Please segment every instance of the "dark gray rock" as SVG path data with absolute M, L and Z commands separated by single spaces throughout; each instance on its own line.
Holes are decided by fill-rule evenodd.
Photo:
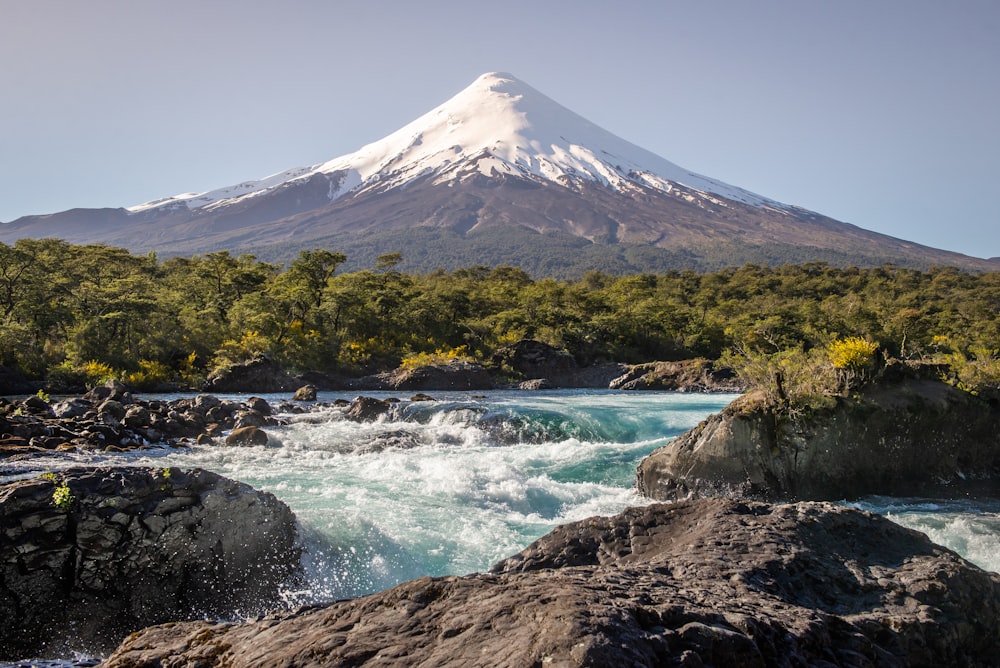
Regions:
M 300 383 L 283 369 L 279 363 L 265 357 L 260 357 L 248 362 L 213 371 L 206 380 L 202 388 L 205 392 L 254 392 L 267 393 L 291 391 L 298 387 Z
M 452 361 L 447 363 L 423 366 L 410 369 L 401 368 L 385 374 L 378 374 L 382 381 L 381 385 L 390 390 L 485 390 L 494 388 L 493 379 L 484 367 L 474 363 L 459 361 Z
M 653 362 L 629 366 L 626 372 L 609 383 L 610 389 L 633 390 L 660 390 L 690 392 L 741 392 L 745 390 L 733 371 L 728 368 L 716 368 L 712 361 L 705 359 L 695 359 L 673 362 Z
M 422 578 L 371 596 L 241 624 L 194 622 L 153 627 L 129 637 L 107 660 L 106 667 L 233 665 L 237 666 L 645 666 L 993 666 L 1000 651 L 1000 576 L 982 571 L 921 535 L 880 517 L 831 504 L 809 503 L 781 506 L 713 499 L 632 509 L 612 518 L 593 518 L 561 527 L 486 573 L 460 577 Z
M 912 495 L 931 487 L 973 478 L 1000 478 L 1000 414 L 990 402 L 939 381 L 904 376 L 870 385 L 853 396 L 836 398 L 833 408 L 799 411 L 769 405 L 758 395 L 745 395 L 714 416 L 647 456 L 637 468 L 637 487 L 641 493 L 653 499 L 668 500 L 716 495 L 777 500 L 837 500 L 871 494 Z
M 0 485 L 0 648 L 0 660 L 30 656 L 64 657 L 69 648 L 106 653 L 131 631 L 160 622 L 262 612 L 281 606 L 280 590 L 298 574 L 295 519 L 288 507 L 271 495 L 203 470 L 119 468 L 72 468 L 48 479 L 39 477 Z
M 352 401 L 344 415 L 349 419 L 360 422 L 371 422 L 377 420 L 381 417 L 387 415 L 392 409 L 394 402 L 370 397 L 361 396 Z

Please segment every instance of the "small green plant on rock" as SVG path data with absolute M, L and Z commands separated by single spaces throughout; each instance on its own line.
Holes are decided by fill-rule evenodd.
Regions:
M 70 489 L 67 484 L 63 483 L 56 486 L 53 492 L 52 497 L 53 504 L 59 509 L 68 512 L 73 506 L 76 501 L 76 497 L 72 494 Z

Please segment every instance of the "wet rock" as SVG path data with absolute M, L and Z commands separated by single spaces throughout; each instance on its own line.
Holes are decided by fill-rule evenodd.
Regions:
M 391 410 L 394 402 L 370 397 L 360 396 L 355 399 L 350 405 L 344 415 L 349 419 L 361 422 L 371 422 L 377 420 L 381 417 L 387 415 Z
M 247 399 L 245 403 L 250 410 L 254 411 L 263 416 L 269 416 L 273 413 L 270 404 L 263 398 L 254 396 Z
M 233 446 L 267 445 L 268 441 L 268 436 L 266 432 L 256 426 L 246 426 L 234 429 L 225 439 L 226 445 Z
M 317 388 L 313 385 L 306 385 L 296 390 L 292 400 L 308 402 L 316 401 L 317 397 Z
M 280 591 L 298 574 L 295 518 L 287 507 L 271 495 L 203 470 L 120 468 L 73 468 L 51 476 L 0 484 L 0 654 L 0 660 L 14 660 L 25 656 L 62 657 L 70 647 L 97 653 L 109 651 L 128 633 L 154 623 L 266 611 L 281 606 Z
M 630 509 L 612 518 L 593 518 L 561 527 L 485 574 L 418 579 L 378 594 L 240 624 L 201 621 L 152 627 L 130 637 L 105 662 L 108 668 L 166 665 L 222 665 L 351 666 L 397 664 L 447 666 L 875 666 L 940 665 L 991 666 L 1000 652 L 1000 575 L 984 572 L 920 534 L 868 513 L 824 503 L 804 503 L 782 506 L 718 499 Z

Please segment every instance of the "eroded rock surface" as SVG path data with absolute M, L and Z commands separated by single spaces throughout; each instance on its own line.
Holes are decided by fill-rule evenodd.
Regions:
M 299 569 L 295 519 L 288 507 L 271 495 L 201 469 L 81 468 L 0 484 L 0 660 L 35 656 L 66 657 L 67 648 L 109 652 L 127 633 L 160 622 L 266 612 L 281 605 L 281 589 L 295 578 Z
M 150 666 L 486 666 L 815 666 L 994 665 L 1000 650 L 1000 576 L 980 570 L 919 534 L 867 513 L 823 503 L 784 505 L 708 499 L 630 509 L 612 518 L 594 518 L 560 527 L 522 552 L 496 565 L 489 574 L 419 579 L 375 595 L 240 624 L 193 622 L 152 627 L 128 638 L 105 663 L 110 668 Z

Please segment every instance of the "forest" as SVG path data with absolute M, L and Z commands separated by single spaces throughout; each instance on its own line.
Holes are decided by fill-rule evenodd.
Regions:
M 953 381 L 971 388 L 996 385 L 1000 377 L 1000 273 L 970 273 L 947 267 L 918 270 L 889 265 L 872 268 L 837 268 L 820 262 L 772 267 L 751 264 L 703 274 L 691 270 L 621 276 L 592 271 L 575 280 L 534 278 L 514 266 L 482 267 L 414 274 L 397 271 L 402 254 L 380 255 L 369 269 L 337 273 L 347 259 L 343 253 L 325 249 L 305 250 L 286 267 L 223 251 L 192 257 L 160 258 L 102 245 L 75 245 L 55 239 L 24 240 L 0 247 L 0 364 L 53 387 L 97 384 L 114 377 L 142 390 L 171 381 L 195 388 L 214 369 L 266 354 L 295 373 L 307 370 L 358 376 L 439 358 L 486 362 L 503 346 L 529 337 L 569 351 L 581 365 L 612 361 L 629 363 L 696 358 L 751 361 L 805 356 L 845 340 L 866 341 L 884 357 L 944 364 Z

